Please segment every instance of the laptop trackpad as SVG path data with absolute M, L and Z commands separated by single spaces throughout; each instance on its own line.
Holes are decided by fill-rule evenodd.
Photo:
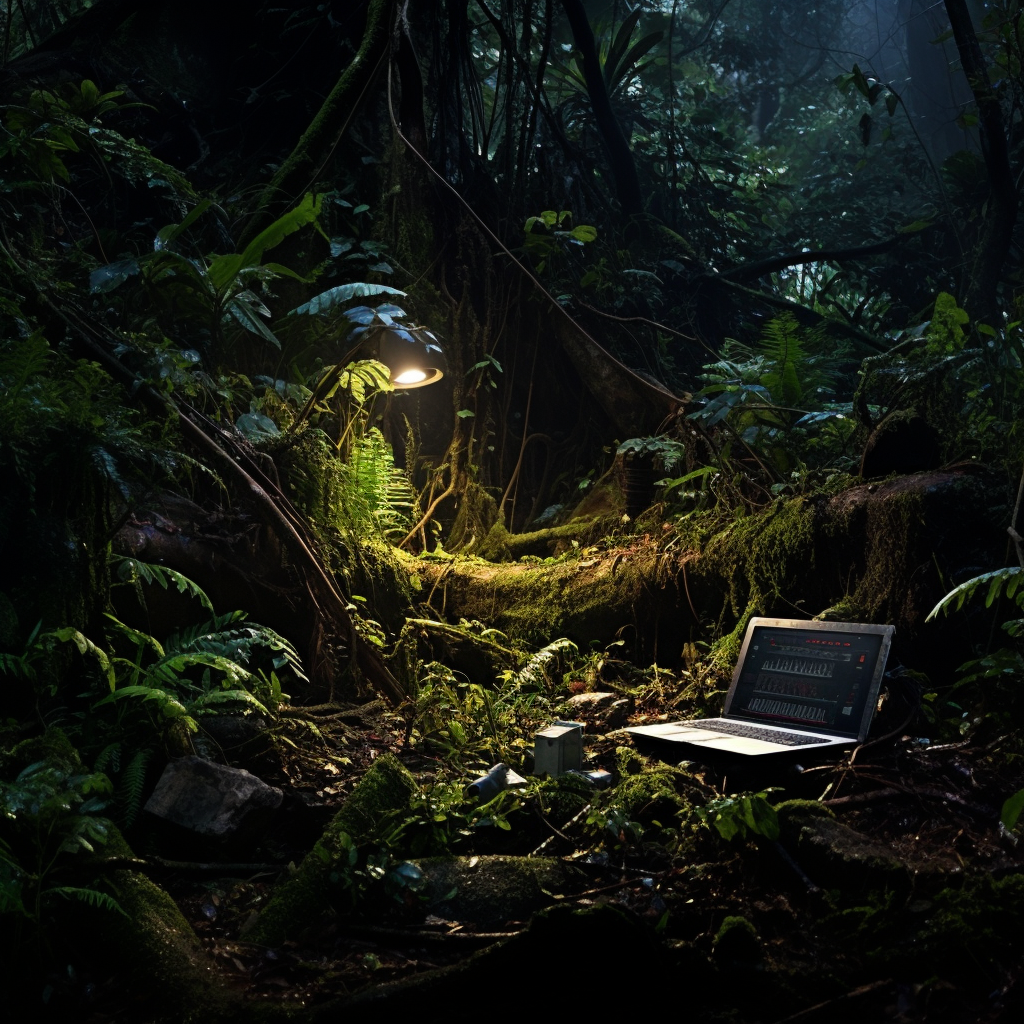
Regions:
M 788 749 L 785 744 L 768 742 L 754 738 L 721 734 L 700 730 L 691 730 L 697 735 L 689 735 L 685 737 L 686 741 L 708 748 L 725 750 L 732 753 L 745 754 L 758 754 Z

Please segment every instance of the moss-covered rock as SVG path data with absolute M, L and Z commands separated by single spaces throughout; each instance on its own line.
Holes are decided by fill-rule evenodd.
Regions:
M 584 874 L 554 858 L 499 856 L 427 858 L 416 862 L 426 877 L 425 910 L 445 918 L 472 923 L 485 930 L 504 925 L 510 921 L 521 921 L 560 897 L 586 888 L 587 880 Z
M 24 998 L 28 1012 L 42 1012 L 43 973 L 50 969 L 66 977 L 69 964 L 74 972 L 113 975 L 138 1007 L 151 1007 L 171 1019 L 185 1017 L 201 1008 L 210 1020 L 232 1001 L 215 983 L 197 937 L 167 892 L 144 874 L 121 865 L 135 861 L 133 852 L 112 822 L 82 812 L 73 781 L 86 773 L 76 750 L 61 730 L 53 728 L 16 746 L 4 763 L 3 775 L 13 778 L 30 763 L 52 769 L 46 788 L 37 789 L 36 800 L 12 804 L 8 824 L 9 892 L 25 905 L 22 912 L 13 901 L 0 919 L 5 935 L 19 940 L 0 966 L 10 974 L 9 997 Z M 53 992 L 54 1005 L 59 1011 L 65 998 L 78 998 L 58 986 Z M 89 837 L 91 849 L 72 840 L 76 836 Z M 67 787 L 67 799 L 59 788 L 62 779 Z
M 723 921 L 713 941 L 713 954 L 716 961 L 723 966 L 736 965 L 753 966 L 761 962 L 763 956 L 760 938 L 754 925 L 744 916 L 728 916 Z

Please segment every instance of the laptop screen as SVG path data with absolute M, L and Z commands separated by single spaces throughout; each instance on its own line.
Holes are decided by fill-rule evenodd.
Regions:
M 753 619 L 749 626 L 726 706 L 727 717 L 854 737 L 866 732 L 874 707 L 893 630 L 891 626 Z

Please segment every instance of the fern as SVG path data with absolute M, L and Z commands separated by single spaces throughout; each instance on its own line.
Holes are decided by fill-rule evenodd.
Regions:
M 801 328 L 792 314 L 787 313 L 774 318 L 766 325 L 762 334 L 760 345 L 762 351 L 771 364 L 771 369 L 762 377 L 762 383 L 769 391 L 776 404 L 787 406 L 798 406 L 803 398 L 802 376 L 806 368 L 807 358 L 801 338 Z
M 115 741 L 103 749 L 95 761 L 94 771 L 104 773 L 114 781 L 114 803 L 116 810 L 116 822 L 122 829 L 128 829 L 133 825 L 138 812 L 141 807 L 146 778 L 146 769 L 153 752 L 148 749 L 138 749 L 127 763 L 123 764 L 124 750 L 122 743 Z
M 378 428 L 372 428 L 354 443 L 350 460 L 343 473 L 345 484 L 344 501 L 354 518 L 372 520 L 386 534 L 407 529 L 416 498 L 414 490 L 403 472 L 395 467 L 391 449 Z
M 154 584 L 166 591 L 171 583 L 177 588 L 178 592 L 195 597 L 210 614 L 214 613 L 212 603 L 203 590 L 186 576 L 170 568 L 122 556 L 112 555 L 110 559 L 111 566 L 115 568 L 117 577 L 120 582 L 133 587 L 142 607 L 146 608 L 142 584 Z
M 141 807 L 146 778 L 146 769 L 153 752 L 147 749 L 137 750 L 120 775 L 116 792 L 116 803 L 120 825 L 125 829 L 131 828 Z
M 548 674 L 560 665 L 564 657 L 576 655 L 579 649 L 573 642 L 565 638 L 558 638 L 531 656 L 527 664 L 512 678 L 518 687 L 529 686 L 550 688 L 556 681 Z
M 985 606 L 989 608 L 1002 593 L 1013 600 L 1018 606 L 1024 608 L 1024 591 L 1020 588 L 1024 579 L 1024 570 L 1020 567 L 1008 567 L 977 576 L 959 585 L 942 598 L 927 616 L 926 621 L 930 621 L 936 618 L 940 612 L 948 614 L 951 608 L 958 610 L 979 591 L 987 587 Z
M 44 891 L 43 896 L 56 895 L 84 902 L 93 907 L 112 911 L 127 917 L 126 913 L 117 901 L 109 895 L 94 889 L 68 886 L 61 886 L 48 889 Z

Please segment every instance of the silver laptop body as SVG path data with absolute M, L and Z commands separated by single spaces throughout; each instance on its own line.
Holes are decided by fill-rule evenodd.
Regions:
M 681 744 L 689 749 L 682 754 L 700 760 L 700 752 L 754 756 L 848 747 L 865 741 L 875 708 L 894 630 L 894 626 L 765 618 L 750 619 L 721 717 L 632 727 L 626 731 L 638 736 Z

